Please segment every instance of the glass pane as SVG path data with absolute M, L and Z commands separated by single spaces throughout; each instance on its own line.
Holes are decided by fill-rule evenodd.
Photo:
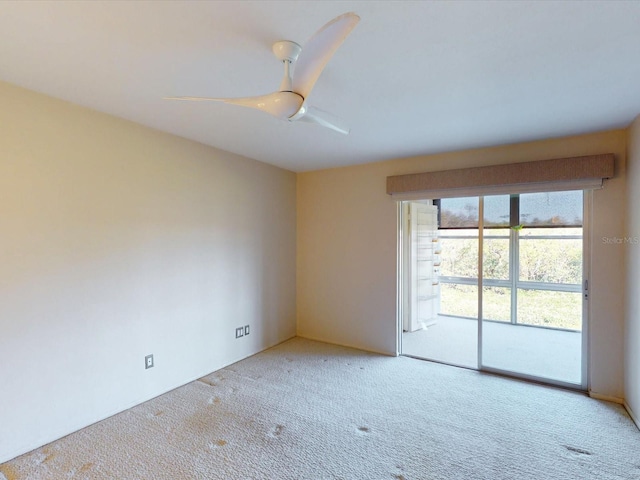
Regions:
M 478 242 L 477 238 L 441 238 L 439 242 L 441 254 L 440 255 L 440 274 L 444 276 L 451 276 L 473 278 L 477 278 L 478 264 Z
M 474 285 L 462 285 L 458 284 L 440 283 L 440 290 L 441 299 L 440 310 L 440 314 L 464 317 L 477 318 L 478 310 L 478 288 Z
M 484 366 L 523 374 L 565 382 L 576 385 L 581 383 L 581 332 L 576 332 L 542 328 L 497 322 L 483 322 L 483 339 L 482 362 Z
M 467 198 L 460 198 L 442 199 L 440 204 L 441 214 L 440 229 L 456 228 L 469 228 L 478 227 L 478 204 L 479 200 L 478 197 L 469 197 Z
M 566 292 L 518 289 L 518 322 L 523 324 L 566 329 L 580 331 L 582 326 L 582 294 L 578 292 Z
M 497 195 L 495 196 L 488 196 L 484 197 L 484 224 L 485 228 L 490 227 L 509 227 L 510 223 L 510 195 Z
M 582 238 L 583 231 L 582 227 L 568 227 L 550 228 L 538 227 L 534 228 L 528 227 L 523 227 L 519 232 L 520 238 L 527 237 L 539 237 L 546 236 L 561 237 L 565 238 L 570 237 L 577 237 Z
M 501 214 L 496 211 L 507 206 L 507 195 L 500 200 L 485 198 L 485 219 L 490 227 L 484 230 L 483 258 L 485 283 L 483 287 L 482 366 L 575 384 L 581 384 L 581 352 L 582 338 L 580 330 L 582 314 L 582 292 L 564 292 L 518 288 L 516 293 L 509 286 L 508 270 L 520 282 L 543 282 L 546 288 L 559 288 L 558 283 L 575 285 L 578 290 L 582 279 L 582 191 L 527 194 L 519 195 L 519 226 L 512 229 L 499 229 Z M 514 270 L 509 253 L 511 241 L 518 252 L 519 270 Z M 513 299 L 517 301 L 517 310 L 512 320 Z
M 490 238 L 498 237 L 499 238 L 506 238 L 508 239 L 510 235 L 510 229 L 500 228 L 485 228 L 483 231 L 483 235 L 485 239 Z
M 483 278 L 488 279 L 494 279 L 509 280 L 509 238 L 490 238 L 484 237 L 483 262 Z
M 549 239 L 539 239 L 522 236 L 520 240 L 519 251 L 520 263 L 519 280 L 524 281 L 545 282 L 549 283 L 582 284 L 582 239 L 561 238 Z
M 511 322 L 511 289 L 504 287 L 483 287 L 483 319 L 486 321 L 490 320 L 504 322 Z
M 547 226 L 551 227 L 560 226 L 582 226 L 583 214 L 583 191 L 568 191 L 566 192 L 546 192 L 520 195 L 520 224 L 527 226 Z
M 472 238 L 476 239 L 476 244 L 478 237 L 478 229 L 476 228 L 474 229 L 459 229 L 445 230 L 440 232 L 439 235 L 440 238 L 455 237 L 461 237 Z
M 573 293 L 518 289 L 518 323 L 489 321 L 489 319 L 505 313 L 508 303 L 505 297 L 511 297 L 504 293 L 502 302 L 498 297 L 499 293 L 490 287 L 483 289 L 484 296 L 483 311 L 486 319 L 482 325 L 482 364 L 487 367 L 575 384 L 579 384 L 581 380 L 581 344 L 582 340 L 580 331 L 562 330 L 558 328 L 577 327 L 580 317 L 581 293 Z M 501 305 L 502 309 L 497 315 L 492 313 L 492 309 L 497 310 Z M 539 328 L 543 325 L 556 328 Z

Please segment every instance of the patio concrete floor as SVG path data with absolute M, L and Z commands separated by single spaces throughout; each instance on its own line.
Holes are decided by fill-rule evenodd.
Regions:
M 491 368 L 579 385 L 581 381 L 581 359 L 582 337 L 581 332 L 574 332 L 497 322 L 483 322 L 483 365 Z M 404 331 L 402 342 L 402 354 L 469 368 L 478 368 L 477 347 L 477 321 L 458 317 L 440 316 L 427 329 L 409 333 Z

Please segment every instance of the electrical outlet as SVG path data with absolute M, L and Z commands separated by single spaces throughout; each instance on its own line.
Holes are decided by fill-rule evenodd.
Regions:
M 244 334 L 245 336 L 250 334 L 250 327 L 251 326 L 247 325 L 245 326 L 244 327 Z
M 236 338 L 239 338 L 243 336 L 244 335 L 244 331 L 243 327 L 240 327 L 236 328 Z
M 145 356 L 145 369 L 148 369 L 154 367 L 154 359 L 152 354 L 150 355 Z

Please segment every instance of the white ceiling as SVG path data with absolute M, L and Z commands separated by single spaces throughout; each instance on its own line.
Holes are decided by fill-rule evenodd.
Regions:
M 185 1 L 81 1 L 29 2 L 0 1 L 0 79 L 107 113 L 295 171 L 304 171 L 401 157 L 578 134 L 627 126 L 640 111 L 640 1 L 494 1 Z M 226 104 L 173 102 L 161 98 L 172 95 L 227 97 L 261 95 L 278 89 L 283 68 L 271 53 L 271 43 L 285 38 L 303 44 L 317 29 L 336 16 L 350 10 L 360 14 L 362 20 L 329 63 L 311 94 L 308 102 L 345 119 L 353 129 L 348 137 L 312 124 L 279 121 L 262 112 Z

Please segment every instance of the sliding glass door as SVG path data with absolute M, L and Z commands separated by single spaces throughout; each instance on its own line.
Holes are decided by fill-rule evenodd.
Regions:
M 450 198 L 427 202 L 437 209 L 437 227 L 429 227 L 429 244 L 435 254 L 429 284 L 439 287 L 430 289 L 429 322 L 404 326 L 402 353 L 455 365 L 507 373 L 557 384 L 586 388 L 585 350 L 586 346 L 583 324 L 586 302 L 584 262 L 584 202 L 582 190 L 478 197 Z M 426 294 L 414 285 L 414 289 L 424 299 Z M 408 253 L 409 264 L 418 261 Z
M 481 368 L 499 370 L 574 385 L 582 385 L 583 253 L 583 191 L 570 191 L 484 197 L 482 239 L 483 246 Z

